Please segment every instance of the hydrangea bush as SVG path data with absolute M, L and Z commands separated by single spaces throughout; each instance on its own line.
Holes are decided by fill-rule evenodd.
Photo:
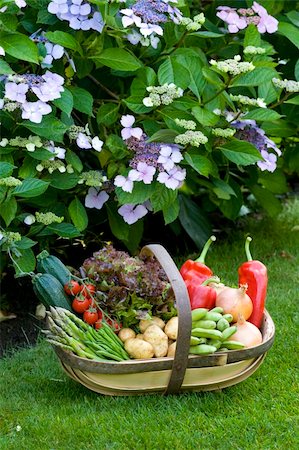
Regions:
M 273 215 L 280 211 L 279 196 L 289 191 L 289 180 L 299 172 L 299 158 L 296 134 L 299 92 L 298 28 L 299 16 L 293 1 L 238 1 L 126 0 L 0 0 L 0 117 L 1 125 L 0 148 L 0 243 L 3 254 L 12 257 L 17 272 L 34 270 L 36 253 L 41 247 L 58 246 L 57 239 L 83 239 L 105 230 L 105 237 L 113 236 L 134 251 L 142 241 L 144 225 L 164 224 L 174 236 L 188 234 L 199 248 L 210 233 L 213 222 L 210 218 L 215 212 L 232 221 L 259 205 Z

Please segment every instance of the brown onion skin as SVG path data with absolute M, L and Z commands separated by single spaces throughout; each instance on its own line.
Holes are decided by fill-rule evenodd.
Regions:
M 253 306 L 252 301 L 246 293 L 246 285 L 235 288 L 227 287 L 220 291 L 216 299 L 216 306 L 222 307 L 225 314 L 232 314 L 233 318 L 233 322 L 237 322 L 240 314 L 246 321 L 251 315 L 253 310 Z

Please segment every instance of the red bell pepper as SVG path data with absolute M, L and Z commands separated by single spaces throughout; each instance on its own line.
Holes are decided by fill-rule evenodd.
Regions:
M 242 264 L 238 269 L 239 279 L 239 285 L 246 284 L 248 285 L 247 293 L 251 299 L 253 304 L 253 311 L 248 321 L 252 323 L 259 328 L 261 327 L 265 304 L 266 299 L 268 279 L 266 266 L 261 262 L 257 260 L 253 260 L 249 248 L 250 243 L 253 239 L 251 237 L 247 237 L 245 244 L 245 250 L 248 261 Z
M 209 286 L 204 284 L 200 284 L 194 280 L 188 279 L 185 282 L 189 294 L 191 310 L 198 308 L 203 308 L 212 309 L 215 305 L 217 294 L 216 290 Z M 210 281 L 214 281 L 214 278 L 211 278 Z
M 196 285 L 200 284 L 207 279 L 210 278 L 213 274 L 212 270 L 207 266 L 205 264 L 205 257 L 210 246 L 212 242 L 216 240 L 216 236 L 211 236 L 204 246 L 202 251 L 199 257 L 194 261 L 190 259 L 185 262 L 182 266 L 180 270 L 181 275 L 184 280 L 193 280 Z

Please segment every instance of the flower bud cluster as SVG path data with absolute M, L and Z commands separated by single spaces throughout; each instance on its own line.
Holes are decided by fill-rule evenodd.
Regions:
M 187 130 L 195 130 L 196 128 L 196 123 L 194 121 L 190 120 L 180 119 L 176 118 L 175 121 L 176 124 L 181 127 Z
M 25 148 L 30 152 L 34 152 L 36 146 L 38 148 L 45 146 L 44 145 L 39 136 L 31 136 L 31 135 L 27 138 L 25 138 L 18 136 L 14 138 L 8 140 L 7 138 L 3 138 L 0 142 L 0 146 L 2 147 L 6 147 L 8 145 L 12 147 L 16 147 Z
M 107 182 L 107 176 L 105 176 L 102 172 L 93 170 L 89 170 L 91 171 L 82 172 L 80 175 L 80 179 L 77 184 L 86 184 L 87 186 L 94 187 L 102 187 L 105 182 Z
M 263 54 L 266 52 L 266 49 L 261 47 L 250 46 L 246 46 L 244 49 L 244 54 L 254 55 L 258 55 Z
M 266 108 L 267 106 L 264 100 L 265 99 L 260 98 L 254 99 L 256 98 L 250 98 L 246 96 L 242 95 L 234 95 L 230 94 L 230 98 L 234 101 L 236 101 L 244 105 L 255 106 L 261 107 L 262 108 Z
M 44 213 L 38 212 L 35 213 L 36 219 L 36 221 L 45 225 L 49 225 L 53 223 L 62 223 L 64 219 L 64 217 L 62 216 L 60 217 L 55 214 L 51 212 Z
M 288 92 L 299 92 L 299 81 L 289 80 L 286 79 L 282 80 L 275 78 L 273 78 L 272 81 L 274 85 L 274 86 L 279 88 L 284 89 Z
M 43 172 L 41 171 L 46 170 L 51 174 L 57 170 L 61 173 L 66 173 L 64 172 L 70 173 L 74 173 L 74 169 L 73 168 L 70 164 L 66 165 L 60 160 L 55 160 L 52 159 L 48 160 L 44 160 L 40 162 L 39 163 L 36 167 L 37 172 Z
M 7 244 L 10 245 L 21 240 L 22 238 L 21 234 L 19 232 L 15 232 L 3 231 L 0 234 L 0 240 L 4 239 Z
M 226 128 L 227 129 L 218 128 L 214 128 L 216 129 L 212 129 L 212 134 L 219 137 L 229 138 L 233 136 L 236 132 L 236 129 Z
M 183 96 L 184 91 L 173 83 L 166 83 L 160 86 L 150 86 L 145 89 L 151 94 L 143 99 L 143 104 L 148 107 L 159 106 L 162 104 L 164 105 L 168 105 L 172 103 L 174 99 L 178 98 Z
M 187 145 L 189 144 L 195 147 L 199 147 L 202 144 L 204 144 L 208 142 L 208 138 L 200 131 L 194 131 L 188 130 L 186 132 L 175 137 L 175 142 L 176 144 Z
M 234 55 L 234 59 L 229 59 L 222 61 L 220 61 L 210 60 L 210 64 L 220 71 L 223 72 L 232 74 L 234 76 L 238 75 L 242 73 L 246 73 L 251 71 L 255 69 L 255 66 L 251 63 L 253 62 L 240 62 L 242 56 L 238 55 Z
M 8 177 L 0 178 L 0 186 L 13 187 L 14 187 L 18 186 L 22 184 L 22 181 L 12 176 L 10 176 Z
M 97 31 L 101 33 L 103 29 L 104 25 L 104 21 L 102 16 L 100 12 L 95 9 L 88 1 L 80 0 L 52 0 L 48 6 L 48 10 L 51 14 L 55 14 L 60 20 L 65 20 L 69 22 L 69 27 L 76 30 L 80 29 L 84 31 L 93 30 Z
M 197 31 L 201 28 L 205 21 L 205 18 L 203 13 L 197 14 L 199 15 L 194 16 L 193 20 L 190 18 L 186 17 L 182 17 L 179 24 L 185 26 L 188 31 Z

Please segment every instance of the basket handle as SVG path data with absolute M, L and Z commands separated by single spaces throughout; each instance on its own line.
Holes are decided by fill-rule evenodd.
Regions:
M 176 265 L 164 247 L 158 244 L 151 244 L 142 248 L 141 253 L 143 255 L 154 255 L 161 265 L 165 272 L 173 289 L 175 297 L 178 314 L 178 334 L 175 353 L 169 382 L 164 394 L 170 394 L 177 393 L 182 385 L 188 362 L 188 357 L 190 345 L 190 339 L 192 322 L 190 302 L 188 292 L 186 286 Z

